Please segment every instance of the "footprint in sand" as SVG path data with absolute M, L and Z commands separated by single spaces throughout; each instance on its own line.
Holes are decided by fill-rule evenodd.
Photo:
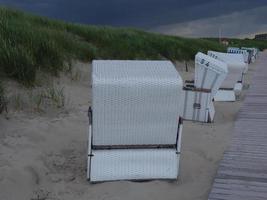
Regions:
M 28 166 L 24 168 L 26 169 L 24 170 L 27 170 L 30 174 L 32 178 L 34 183 L 37 185 L 41 184 L 40 183 L 40 177 L 36 168 L 32 166 Z
M 60 198 L 55 195 L 51 192 L 45 189 L 41 188 L 38 189 L 33 192 L 32 198 L 29 199 L 31 200 L 60 200 Z
M 53 151 L 48 153 L 44 155 L 42 159 L 44 164 L 48 170 L 47 174 L 50 179 L 50 181 L 54 182 L 58 182 L 62 181 L 69 182 L 73 181 L 79 178 L 83 180 L 86 176 L 86 156 L 86 152 L 84 152 L 84 149 L 81 149 L 81 145 L 75 143 L 75 145 L 72 144 L 68 149 L 63 149 L 63 150 L 59 152 L 55 152 Z

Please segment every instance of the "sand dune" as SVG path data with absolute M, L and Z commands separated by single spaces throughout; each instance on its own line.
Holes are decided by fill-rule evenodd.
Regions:
M 87 110 L 90 103 L 90 96 L 89 77 L 91 65 L 78 63 L 75 68 L 80 70 L 79 80 L 71 81 L 68 77 L 54 78 L 54 82 L 60 86 L 64 86 L 66 97 L 70 100 L 63 110 L 50 110 L 40 114 L 35 112 L 11 110 L 9 114 L 0 116 L 0 199 L 7 200 L 33 200 L 37 199 L 50 200 L 96 199 L 101 200 L 137 199 L 156 200 L 166 199 L 199 200 L 206 200 L 219 162 L 231 138 L 234 120 L 242 102 L 243 94 L 240 101 L 233 103 L 215 103 L 216 111 L 215 124 L 208 124 L 185 122 L 182 141 L 182 149 L 181 168 L 179 180 L 174 182 L 162 181 L 136 182 L 125 181 L 90 184 L 86 180 L 87 131 L 88 127 Z M 177 63 L 177 68 L 184 78 L 192 77 L 193 67 L 190 65 L 190 72 L 185 72 L 183 63 Z M 10 84 L 8 88 L 11 93 L 17 89 L 16 85 Z M 251 64 L 249 74 L 254 70 Z M 249 76 L 247 76 L 247 83 L 249 83 Z

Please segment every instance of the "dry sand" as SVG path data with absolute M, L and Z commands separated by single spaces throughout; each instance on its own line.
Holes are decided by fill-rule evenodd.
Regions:
M 90 103 L 89 88 L 90 64 L 76 63 L 77 73 L 74 81 L 65 76 L 49 81 L 60 86 L 64 86 L 65 92 L 68 102 L 64 109 L 58 110 L 48 110 L 44 113 L 31 112 L 27 110 L 17 111 L 11 109 L 8 115 L 0 115 L 0 200 L 73 200 L 77 199 L 82 200 L 94 199 L 101 200 L 139 199 L 152 200 L 172 199 L 191 200 L 206 200 L 219 162 L 223 155 L 223 152 L 229 143 L 231 138 L 234 121 L 243 99 L 243 94 L 241 100 L 233 103 L 215 103 L 216 112 L 215 123 L 211 124 L 185 122 L 183 131 L 181 164 L 179 180 L 174 182 L 162 181 L 136 182 L 126 181 L 91 184 L 86 181 L 87 139 L 88 122 L 87 115 L 87 110 Z M 177 68 L 184 78 L 192 77 L 193 70 L 192 63 L 189 63 L 189 72 L 185 72 L 184 63 L 177 63 Z M 10 95 L 16 91 L 25 93 L 24 89 L 13 83 L 8 83 L 7 87 Z M 249 83 L 249 77 L 255 65 L 251 65 L 245 82 Z

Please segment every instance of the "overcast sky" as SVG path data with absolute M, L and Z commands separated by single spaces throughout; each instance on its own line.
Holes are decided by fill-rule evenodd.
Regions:
M 217 37 L 220 29 L 224 37 L 245 37 L 260 32 L 267 32 L 267 0 L 0 0 L 0 4 L 9 6 L 29 11 L 35 13 L 54 18 L 75 22 L 89 24 L 118 26 L 135 27 L 147 30 L 170 34 L 194 37 L 205 37 L 212 36 Z

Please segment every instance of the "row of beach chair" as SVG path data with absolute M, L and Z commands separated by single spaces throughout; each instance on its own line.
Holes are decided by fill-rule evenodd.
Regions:
M 254 62 L 257 57 L 257 50 L 245 48 L 240 49 L 228 48 L 228 53 L 209 51 L 205 54 L 197 53 L 195 57 L 195 69 L 194 80 L 183 80 L 173 64 L 169 61 L 105 60 L 94 60 L 92 64 L 92 105 L 88 110 L 89 122 L 87 179 L 93 182 L 125 180 L 178 179 L 183 121 L 187 120 L 203 122 L 213 122 L 215 114 L 214 101 L 236 101 L 235 94 L 242 89 L 244 77 L 248 70 L 249 60 L 245 52 L 252 52 Z

